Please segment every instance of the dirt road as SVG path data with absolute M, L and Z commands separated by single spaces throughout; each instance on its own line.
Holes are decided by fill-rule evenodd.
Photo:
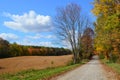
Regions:
M 114 76 L 109 76 L 109 75 L 103 68 L 98 59 L 98 56 L 94 56 L 93 59 L 94 60 L 92 60 L 86 64 L 74 70 L 63 75 L 57 77 L 51 80 L 118 80 L 114 78 L 116 77 Z

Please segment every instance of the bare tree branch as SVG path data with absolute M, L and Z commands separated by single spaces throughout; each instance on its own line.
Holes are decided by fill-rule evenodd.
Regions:
M 88 21 L 87 17 L 84 17 L 80 15 L 80 10 L 81 10 L 79 5 L 72 3 L 68 5 L 64 8 L 58 8 L 57 13 L 55 20 L 55 25 L 57 28 L 57 34 L 62 38 L 60 39 L 64 39 L 66 40 L 70 43 L 72 50 L 72 51 L 74 55 L 74 63 L 76 63 L 80 58 L 79 54 L 81 53 L 80 50 L 81 46 L 80 48 L 81 43 L 81 39 L 83 32 L 83 28 L 89 25 L 89 21 Z

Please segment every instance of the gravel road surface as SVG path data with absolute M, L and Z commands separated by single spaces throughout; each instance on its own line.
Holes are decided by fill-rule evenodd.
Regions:
M 86 64 L 82 66 L 81 66 L 78 68 L 65 74 L 59 76 L 51 80 L 118 80 L 113 78 L 115 77 L 110 76 L 112 77 L 108 77 L 107 73 L 103 68 L 98 59 L 98 56 L 94 56 L 92 60 Z

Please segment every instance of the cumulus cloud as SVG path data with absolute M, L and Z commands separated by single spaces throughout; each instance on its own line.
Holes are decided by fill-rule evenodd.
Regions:
M 52 35 L 48 35 L 46 36 L 39 34 L 37 34 L 33 36 L 26 36 L 26 38 L 33 39 L 38 39 L 43 38 L 50 39 L 54 38 L 55 40 L 56 36 Z
M 29 35 L 25 37 L 27 38 L 32 39 L 38 39 L 42 38 L 42 35 L 38 34 L 37 34 L 33 36 Z
M 44 46 L 50 47 L 54 47 L 53 43 L 51 42 L 40 42 L 39 45 Z
M 32 11 L 29 11 L 29 13 L 25 13 L 22 15 L 14 15 L 13 13 L 13 15 L 9 13 L 4 14 L 12 20 L 10 21 L 5 21 L 4 24 L 6 26 L 9 28 L 11 28 L 11 29 L 20 31 L 25 32 L 37 32 L 50 31 L 52 29 L 53 29 L 51 17 L 50 16 L 46 16 L 38 14 L 34 11 L 30 10 Z
M 2 33 L 1 32 L 0 37 L 6 40 L 14 40 L 18 39 L 18 36 L 14 34 L 10 33 Z
M 49 38 L 54 38 L 55 40 L 56 36 L 54 35 L 49 35 L 44 38 L 46 38 L 51 39 Z
M 67 41 L 69 40 L 62 40 L 61 43 L 63 44 L 64 48 L 72 49 L 71 48 L 71 46 L 69 42 Z
M 23 45 L 29 45 L 40 46 L 51 47 L 55 47 L 55 46 L 52 42 L 48 41 L 33 41 L 28 39 L 24 39 L 24 40 L 20 42 L 20 41 L 16 43 Z

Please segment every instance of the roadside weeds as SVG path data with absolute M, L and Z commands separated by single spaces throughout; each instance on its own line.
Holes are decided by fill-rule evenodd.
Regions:
M 107 77 L 112 80 L 120 80 L 120 76 L 114 69 L 110 67 L 104 62 L 100 60 L 101 63 L 103 68 L 106 72 Z

